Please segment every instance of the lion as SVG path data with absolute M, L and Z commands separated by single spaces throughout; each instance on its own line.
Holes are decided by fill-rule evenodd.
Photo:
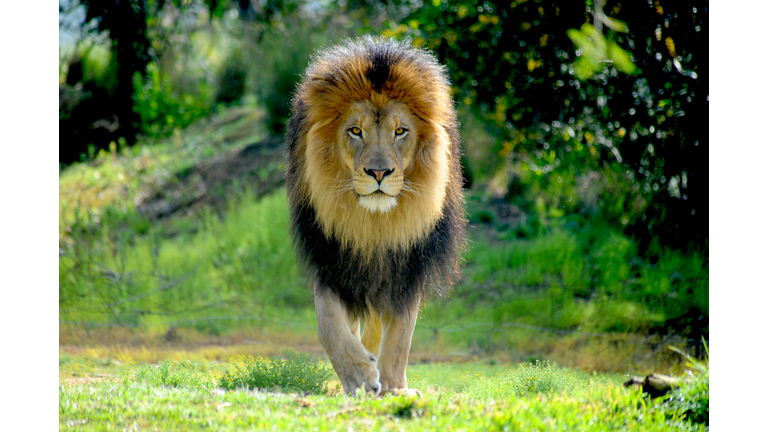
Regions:
M 330 48 L 313 58 L 296 90 L 287 129 L 288 154 L 286 169 L 292 232 L 298 257 L 312 277 L 319 338 L 346 393 L 354 395 L 359 388 L 371 393 L 414 393 L 407 385 L 406 370 L 413 333 L 421 303 L 450 290 L 459 276 L 462 254 L 467 242 L 457 119 L 446 72 L 431 53 L 391 39 L 376 39 L 368 37 Z M 360 335 L 361 321 L 366 322 Z

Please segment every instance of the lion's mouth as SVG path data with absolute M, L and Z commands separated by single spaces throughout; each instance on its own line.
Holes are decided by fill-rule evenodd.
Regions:
M 359 199 L 359 203 L 361 206 L 374 213 L 386 213 L 397 205 L 397 198 L 386 193 L 380 190 L 378 190 L 366 195 L 361 195 Z
M 361 198 L 383 198 L 390 197 L 395 198 L 399 195 L 393 195 L 389 194 L 381 189 L 378 189 L 374 191 L 364 195 L 356 192 L 357 196 Z

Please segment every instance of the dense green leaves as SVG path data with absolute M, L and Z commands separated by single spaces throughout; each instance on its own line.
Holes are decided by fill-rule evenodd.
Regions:
M 141 117 L 136 126 L 144 135 L 151 137 L 161 137 L 169 135 L 173 130 L 186 127 L 194 121 L 211 114 L 211 103 L 212 95 L 209 87 L 202 83 L 199 88 L 200 94 L 196 95 L 183 94 L 179 95 L 173 91 L 169 76 L 160 72 L 155 63 L 150 63 L 147 68 L 146 77 L 137 71 L 133 78 L 134 96 L 133 110 Z
M 603 67 L 602 63 L 612 62 L 620 71 L 629 74 L 633 73 L 637 69 L 626 52 L 613 41 L 607 41 L 601 32 L 590 24 L 586 23 L 582 25 L 581 30 L 569 29 L 567 32 L 568 37 L 577 45 L 580 51 L 580 55 L 573 67 L 576 75 L 579 79 L 585 79 L 590 78 L 597 72 L 602 71 Z M 623 24 L 613 19 L 614 22 Z
M 539 1 L 485 2 L 472 1 L 444 2 L 434 1 L 413 12 L 404 25 L 393 26 L 388 34 L 414 37 L 414 44 L 433 49 L 448 68 L 455 86 L 458 105 L 476 108 L 492 128 L 492 134 L 497 137 L 495 152 L 509 162 L 548 167 L 542 173 L 574 165 L 582 174 L 594 170 L 628 177 L 629 181 L 618 208 L 600 207 L 606 214 L 647 245 L 652 237 L 679 247 L 705 248 L 708 207 L 708 139 L 706 129 L 697 124 L 707 116 L 707 53 L 708 9 L 706 0 L 695 7 L 687 3 L 606 2 L 601 11 L 592 11 L 592 3 Z M 586 149 L 581 154 L 572 154 L 577 146 Z M 609 29 L 605 36 L 600 28 Z

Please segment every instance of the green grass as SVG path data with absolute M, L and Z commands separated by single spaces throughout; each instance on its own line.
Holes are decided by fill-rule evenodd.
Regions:
M 540 394 L 572 394 L 581 387 L 585 388 L 593 383 L 584 379 L 580 379 L 573 373 L 566 372 L 555 363 L 547 361 L 536 361 L 535 363 L 525 365 L 521 364 L 511 372 L 500 378 L 479 380 L 464 390 L 468 395 L 476 399 L 487 399 L 511 397 L 525 397 Z
M 162 363 L 158 366 L 137 366 L 132 377 L 125 373 L 121 379 L 73 385 L 61 383 L 59 387 L 59 420 L 61 429 L 98 430 L 121 430 L 127 428 L 158 430 L 329 430 L 499 430 L 587 430 L 688 431 L 707 430 L 708 404 L 708 367 L 706 382 L 700 380 L 682 387 L 688 405 L 669 403 L 665 397 L 650 401 L 636 391 L 623 388 L 613 376 L 589 375 L 545 363 L 514 367 L 477 363 L 418 365 L 419 373 L 446 383 L 448 377 L 456 378 L 457 371 L 465 371 L 464 381 L 459 387 L 449 388 L 440 386 L 420 387 L 416 378 L 410 381 L 423 391 L 423 397 L 391 396 L 380 398 L 360 395 L 355 398 L 343 396 L 337 392 L 317 395 L 315 391 L 296 388 L 286 391 L 247 390 L 242 386 L 233 390 L 218 389 L 212 384 L 228 374 L 219 375 L 222 370 L 231 370 L 231 364 L 208 370 L 211 366 L 190 361 Z M 280 361 L 305 373 L 306 358 L 299 356 Z M 509 390 L 523 382 L 525 390 Z M 694 403 L 700 403 L 698 412 L 691 409 Z
M 263 389 L 314 394 L 326 394 L 328 390 L 326 383 L 333 374 L 333 370 L 305 353 L 296 353 L 290 350 L 285 350 L 283 354 L 286 360 L 245 357 L 242 363 L 235 366 L 234 370 L 228 370 L 218 381 L 219 387 L 230 390 L 243 388 L 252 389 Z
M 251 107 L 240 107 L 226 110 L 219 114 L 199 121 L 183 130 L 177 130 L 171 138 L 161 140 L 145 139 L 133 147 L 117 144 L 110 146 L 111 152 L 101 150 L 90 163 L 76 163 L 59 172 L 59 224 L 60 242 L 66 245 L 82 240 L 80 231 L 93 228 L 92 224 L 101 225 L 112 222 L 127 223 L 133 234 L 145 234 L 151 224 L 136 217 L 134 207 L 136 199 L 173 180 L 176 174 L 198 163 L 263 139 L 266 135 L 261 121 L 263 113 Z
M 426 392 L 436 389 L 443 391 L 459 392 L 466 388 L 469 384 L 477 380 L 497 379 L 509 371 L 509 366 L 498 363 L 490 364 L 478 361 L 443 361 L 410 365 L 407 369 L 407 374 L 410 386 Z
M 244 389 L 266 390 L 307 394 L 328 394 L 327 382 L 333 375 L 332 369 L 317 359 L 305 353 L 296 353 L 291 350 L 285 350 L 281 356 L 273 359 L 239 355 L 232 358 L 232 364 L 224 366 L 193 360 L 183 360 L 178 362 L 163 360 L 157 365 L 142 364 L 135 371 L 133 382 L 162 387 L 181 388 L 191 390 L 211 391 L 216 388 L 228 390 Z M 124 382 L 130 381 L 124 369 L 121 373 Z
M 253 317 L 253 324 L 276 308 L 287 306 L 311 308 L 311 296 L 307 296 L 304 279 L 300 277 L 294 257 L 287 226 L 288 221 L 285 191 L 257 201 L 252 195 L 247 195 L 230 210 L 223 221 L 213 214 L 202 215 L 197 232 L 168 239 L 150 235 L 112 243 L 107 233 L 102 241 L 93 243 L 88 262 L 74 253 L 60 255 L 60 322 L 119 323 L 125 325 L 150 325 L 187 320 L 191 325 L 216 331 L 232 326 L 232 322 L 216 321 L 217 317 Z M 111 254 L 114 247 L 120 252 Z
M 584 344 L 579 334 L 607 334 L 605 338 L 585 344 L 620 344 L 624 352 L 611 363 L 592 362 L 553 355 L 555 361 L 592 370 L 635 372 L 647 352 L 639 350 L 633 334 L 643 334 L 693 310 L 708 311 L 708 269 L 700 258 L 661 249 L 662 259 L 654 264 L 637 256 L 634 242 L 607 226 L 580 225 L 549 226 L 534 238 L 511 238 L 512 231 L 471 230 L 472 246 L 462 281 L 450 298 L 435 300 L 421 311 L 414 346 L 444 345 L 458 347 L 463 355 L 488 355 L 518 351 L 517 361 L 538 355 L 537 350 L 552 353 L 552 347 L 567 339 L 571 347 Z M 60 254 L 60 322 L 64 324 L 148 326 L 179 326 L 219 335 L 251 326 L 279 328 L 285 322 L 310 329 L 316 325 L 308 282 L 297 267 L 289 233 L 286 194 L 284 189 L 262 198 L 246 193 L 231 201 L 226 213 L 204 212 L 189 223 L 193 226 L 170 237 L 150 229 L 146 235 L 131 235 L 131 229 L 104 226 L 93 235 L 90 243 L 84 242 Z
M 635 331 L 662 323 L 690 305 L 708 311 L 707 271 L 700 258 L 667 251 L 656 265 L 637 257 L 632 241 L 608 227 L 590 227 L 573 230 L 557 226 L 532 239 L 491 238 L 474 231 L 464 279 L 454 296 L 462 300 L 450 306 L 454 315 L 470 315 L 476 311 L 498 323 L 509 322 L 543 325 L 557 329 L 574 329 L 606 331 Z M 195 300 L 196 305 L 219 303 L 220 308 L 236 302 L 247 305 L 251 313 L 268 305 L 310 306 L 291 248 L 285 190 L 261 199 L 248 194 L 233 202 L 223 219 L 213 214 L 202 215 L 195 231 L 172 238 L 160 238 L 149 235 L 115 244 L 107 233 L 90 251 L 96 267 L 90 273 L 82 271 L 82 265 L 73 254 L 63 254 L 59 261 L 64 302 L 85 298 L 84 289 L 102 291 L 107 304 L 95 304 L 90 310 L 94 315 L 86 320 L 95 320 L 99 313 L 106 319 L 118 317 L 122 314 L 144 323 L 163 322 L 145 311 L 141 318 L 130 315 L 132 309 L 140 309 L 144 299 L 152 297 L 146 310 L 160 302 L 168 303 L 182 298 Z M 109 310 L 106 305 L 116 303 L 127 306 Z M 81 308 L 76 312 L 81 317 L 90 308 Z
M 194 390 L 209 391 L 215 387 L 215 381 L 204 375 L 207 368 L 207 365 L 191 360 L 185 360 L 179 363 L 175 363 L 169 360 L 165 360 L 160 362 L 157 366 L 149 365 L 143 365 L 137 369 L 134 380 L 138 383 L 146 383 L 155 386 L 182 388 Z

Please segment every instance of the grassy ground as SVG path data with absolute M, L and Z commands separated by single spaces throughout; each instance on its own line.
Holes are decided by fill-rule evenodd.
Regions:
M 708 430 L 701 406 L 694 405 L 706 396 L 708 417 L 708 371 L 697 374 L 695 380 L 670 396 L 650 401 L 635 390 L 622 388 L 618 376 L 592 375 L 561 368 L 552 362 L 513 366 L 475 362 L 414 365 L 409 368 L 411 386 L 422 391 L 422 397 L 388 396 L 377 398 L 360 394 L 356 397 L 340 396 L 337 383 L 324 381 L 321 374 L 311 374 L 309 367 L 329 371 L 326 363 L 303 360 L 257 359 L 258 364 L 280 366 L 282 371 L 299 370 L 297 377 L 316 380 L 302 390 L 287 391 L 282 385 L 267 385 L 271 389 L 248 388 L 247 382 L 240 388 L 225 391 L 220 384 L 248 364 L 248 357 L 237 356 L 224 363 L 204 360 L 166 361 L 157 366 L 137 364 L 127 358 L 117 358 L 107 361 L 73 355 L 62 355 L 59 362 L 62 373 L 91 373 L 91 380 L 64 380 L 59 387 L 59 420 L 61 430 L 152 430 L 172 428 L 178 430 L 431 430 L 449 431 L 498 430 L 640 430 L 645 431 Z M 276 374 L 261 376 L 262 382 L 277 378 Z M 108 378 L 96 372 L 111 372 Z

